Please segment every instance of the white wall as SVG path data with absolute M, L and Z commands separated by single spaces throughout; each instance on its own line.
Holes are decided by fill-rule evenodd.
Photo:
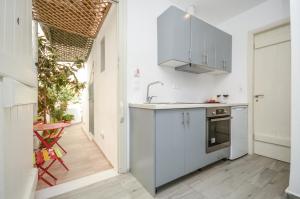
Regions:
M 5 142 L 4 141 L 3 136 L 4 138 L 3 119 L 3 109 L 1 106 L 0 111 L 0 175 L 1 176 L 0 179 L 0 198 L 5 198 L 4 195 L 5 188 L 4 185 L 5 180 L 3 176 L 5 175 L 4 174 L 4 151 L 3 147 Z M 3 99 L 2 92 L 2 79 L 0 76 L 0 105 L 2 105 L 3 104 L 2 99 Z
M 159 80 L 163 81 L 166 84 L 162 87 L 158 85 L 151 90 L 151 95 L 158 95 L 157 101 L 196 101 L 200 102 L 204 101 L 208 98 L 220 93 L 228 93 L 230 97 L 229 101 L 234 102 L 247 102 L 247 50 L 248 32 L 285 18 L 289 17 L 289 5 L 287 0 L 270 0 L 239 15 L 227 21 L 218 27 L 233 35 L 233 72 L 228 75 L 215 76 L 204 74 L 198 75 L 174 71 L 174 69 L 157 66 L 157 17 L 172 4 L 167 0 L 146 1 L 132 0 L 128 0 L 128 19 L 127 33 L 128 37 L 127 44 L 127 60 L 128 74 L 127 78 L 128 88 L 128 102 L 144 102 L 146 94 L 146 87 L 149 82 Z M 138 68 L 141 74 L 139 78 L 134 77 L 135 72 Z
M 248 33 L 264 27 L 279 21 L 289 18 L 289 0 L 269 0 L 221 24 L 217 27 L 232 35 L 233 39 L 232 58 L 232 73 L 228 75 L 216 77 L 216 88 L 215 92 L 220 92 L 226 89 L 231 96 L 232 101 L 241 102 L 248 102 L 247 89 L 247 73 L 248 39 Z
M 82 116 L 82 127 L 85 133 L 90 137 L 89 130 L 89 100 L 88 85 L 88 81 L 86 81 L 87 83 L 86 88 L 83 90 L 82 95 L 83 100 L 82 103 L 82 111 L 83 109 Z
M 94 122 L 95 140 L 113 166 L 118 169 L 118 159 L 117 151 L 118 147 L 117 126 L 118 122 L 117 117 L 117 106 L 118 86 L 117 88 L 118 80 L 118 53 L 117 20 L 117 8 L 113 5 L 95 41 L 89 58 L 87 62 L 88 72 L 89 75 L 94 62 L 94 117 L 95 121 Z M 101 50 L 100 42 L 104 36 L 106 49 L 105 54 L 106 63 L 104 72 L 100 71 L 101 60 L 100 56 Z M 84 122 L 86 127 L 88 124 L 88 117 L 87 113 L 84 113 L 85 117 Z M 85 107 L 85 111 L 88 107 L 87 103 Z M 85 95 L 87 95 L 86 91 Z
M 2 154 L 0 154 L 0 177 L 1 189 L 5 192 L 0 192 L 0 196 L 7 198 L 29 198 L 35 186 L 36 174 L 36 169 L 33 169 L 32 159 L 33 145 L 33 134 L 32 130 L 33 118 L 33 104 L 35 104 L 37 99 L 36 90 L 28 87 L 12 79 L 3 78 L 3 82 L 0 83 L 0 96 L 1 100 L 0 109 L 0 118 L 1 122 L 0 131 L 0 139 L 1 141 L 0 150 Z
M 37 101 L 35 90 L 26 86 L 20 82 L 36 87 L 37 84 L 36 71 L 33 61 L 32 36 L 32 0 L 26 0 L 20 1 L 14 0 L 0 0 L 0 57 L 1 61 L 0 68 L 0 145 L 0 198 L 11 199 L 27 199 L 33 197 L 33 191 L 35 187 L 37 174 L 32 164 L 33 142 L 33 134 L 32 130 L 33 118 L 33 106 Z M 7 78 L 2 78 L 1 76 L 14 78 L 14 80 Z M 21 22 L 17 25 L 18 16 Z
M 18 80 L 19 81 L 27 84 L 32 86 L 36 86 L 35 70 L 33 70 L 34 65 L 32 61 L 33 57 L 32 50 L 32 0 L 25 0 L 21 1 L 15 0 L 1 0 L 0 3 L 0 57 L 1 61 L 0 68 L 0 75 L 4 76 L 8 76 Z M 20 22 L 18 25 L 16 18 L 20 18 Z
M 127 67 L 128 74 L 127 79 L 128 95 L 128 102 L 136 102 L 141 103 L 145 101 L 147 84 L 153 81 L 160 80 L 166 84 L 163 86 L 157 85 L 151 88 L 151 95 L 159 96 L 152 101 L 203 101 L 215 94 L 212 91 L 214 87 L 214 77 L 207 75 L 198 75 L 174 71 L 174 69 L 157 66 L 157 17 L 168 8 L 172 4 L 167 0 L 154 0 L 150 1 L 128 0 L 127 11 Z M 138 68 L 141 74 L 139 78 L 134 77 L 135 72 Z
M 300 137 L 300 88 L 299 90 L 300 80 L 299 76 L 300 72 L 300 56 L 299 58 L 300 50 L 300 1 L 298 0 L 291 0 L 291 6 L 290 4 L 291 14 L 291 43 L 292 65 L 292 77 L 291 85 L 292 89 L 291 104 L 291 159 L 290 178 L 289 187 L 286 191 L 296 196 L 300 197 Z
M 86 82 L 86 88 L 82 91 L 81 98 L 82 119 L 82 127 L 85 133 L 90 137 L 89 130 L 89 98 L 88 87 L 90 75 L 90 69 L 87 67 L 89 67 L 87 63 L 85 63 L 85 67 L 81 70 L 80 74 L 81 80 L 82 82 Z

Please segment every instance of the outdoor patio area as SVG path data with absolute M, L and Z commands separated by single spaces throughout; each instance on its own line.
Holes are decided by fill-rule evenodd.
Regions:
M 68 171 L 57 161 L 52 165 L 48 171 L 52 174 L 57 178 L 56 185 L 97 173 L 103 171 L 113 168 L 102 152 L 94 142 L 90 140 L 87 136 L 82 130 L 80 123 L 66 128 L 64 133 L 62 137 L 59 142 L 68 153 L 63 155 L 62 159 L 66 165 L 70 169 Z M 49 187 L 47 184 L 40 180 L 39 179 L 37 190 Z M 49 176 L 45 175 L 44 177 L 51 182 L 54 181 Z

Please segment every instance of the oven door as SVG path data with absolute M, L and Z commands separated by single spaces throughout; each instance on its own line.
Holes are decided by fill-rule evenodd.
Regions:
M 230 133 L 231 119 L 230 115 L 225 117 L 213 117 L 207 118 L 207 127 L 206 146 L 206 152 L 209 153 L 220 149 L 225 148 L 230 146 Z

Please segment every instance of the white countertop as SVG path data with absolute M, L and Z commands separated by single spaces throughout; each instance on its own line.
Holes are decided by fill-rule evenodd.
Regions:
M 225 103 L 227 104 L 219 103 L 178 103 L 153 103 L 147 104 L 149 103 L 144 103 L 140 104 L 130 103 L 129 106 L 131 108 L 151 109 L 155 110 L 164 109 L 174 109 L 193 108 L 199 108 L 218 107 L 226 107 L 231 106 L 229 107 L 240 106 L 248 106 L 248 104 L 246 103 Z

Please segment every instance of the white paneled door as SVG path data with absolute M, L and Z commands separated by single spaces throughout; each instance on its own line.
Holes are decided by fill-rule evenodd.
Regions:
M 290 161 L 290 94 L 291 68 L 290 25 L 285 25 L 274 29 L 260 33 L 255 35 L 254 64 L 254 94 L 253 98 L 254 102 L 254 152 L 257 154 L 288 162 Z

